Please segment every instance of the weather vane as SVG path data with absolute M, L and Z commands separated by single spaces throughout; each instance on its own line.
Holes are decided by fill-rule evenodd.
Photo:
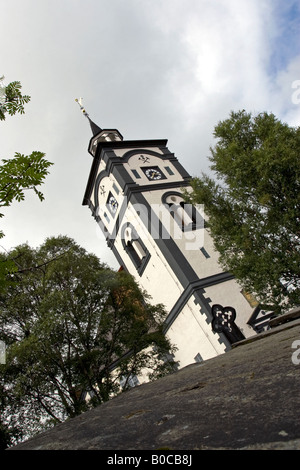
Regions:
M 77 99 L 76 97 L 75 101 L 79 104 L 80 108 L 85 116 L 88 118 L 89 118 L 89 116 L 85 109 L 84 108 L 82 103 L 83 99 L 81 98 Z

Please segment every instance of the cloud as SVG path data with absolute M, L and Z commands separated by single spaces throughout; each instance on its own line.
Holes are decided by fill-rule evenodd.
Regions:
M 227 117 L 231 109 L 244 109 L 255 112 L 272 111 L 280 118 L 293 125 L 299 125 L 299 106 L 292 102 L 292 82 L 300 78 L 298 50 L 295 45 L 298 32 L 299 12 L 296 1 L 258 0 L 245 1 L 235 0 L 42 0 L 14 0 L 2 4 L 0 27 L 7 46 L 2 49 L 1 75 L 6 75 L 6 81 L 21 80 L 24 91 L 32 96 L 24 116 L 16 116 L 1 124 L 1 157 L 13 156 L 14 151 L 29 153 L 33 150 L 42 150 L 54 164 L 44 187 L 46 199 L 42 204 L 29 194 L 25 202 L 8 208 L 2 223 L 6 236 L 4 240 L 8 247 L 26 240 L 35 245 L 43 242 L 46 235 L 67 234 L 104 259 L 113 260 L 104 239 L 99 237 L 96 225 L 88 209 L 81 204 L 91 164 L 91 156 L 86 152 L 91 135 L 88 123 L 79 111 L 74 99 L 82 96 L 88 113 L 100 127 L 117 127 L 126 139 L 169 138 L 169 147 L 193 176 L 209 169 L 209 147 L 213 142 L 213 129 L 218 121 Z

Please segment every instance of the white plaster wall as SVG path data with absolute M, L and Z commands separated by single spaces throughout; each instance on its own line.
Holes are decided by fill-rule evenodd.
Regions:
M 138 216 L 135 212 L 134 207 L 129 203 L 127 211 L 122 223 L 130 222 L 135 228 L 149 252 L 151 256 L 142 276 L 140 276 L 130 258 L 124 250 L 120 231 L 116 239 L 115 247 L 120 254 L 129 272 L 134 276 L 138 283 L 151 297 L 151 303 L 154 304 L 162 303 L 165 307 L 168 314 L 171 309 L 178 298 L 182 294 L 183 289 L 167 262 L 161 254 L 154 241 L 148 235 Z
M 195 231 L 197 236 L 197 232 L 202 232 L 203 236 L 199 236 L 199 244 L 192 247 L 194 249 L 187 249 L 191 243 L 190 238 L 193 232 L 187 232 L 183 233 L 180 229 L 174 230 L 174 225 L 177 225 L 173 218 L 169 216 L 168 210 L 161 205 L 162 196 L 166 190 L 149 191 L 144 194 L 152 208 L 156 207 L 160 210 L 156 213 L 161 220 L 166 220 L 170 236 L 173 236 L 174 232 L 178 235 L 173 239 L 184 255 L 200 279 L 202 279 L 225 271 L 219 263 L 219 255 L 214 246 L 213 240 L 206 229 L 199 229 Z M 224 306 L 229 305 L 233 306 L 236 310 L 237 314 L 237 324 L 242 330 L 245 336 L 253 335 L 254 331 L 247 323 L 254 309 L 241 293 L 242 289 L 236 280 L 231 280 L 206 288 L 205 290 L 207 294 L 206 296 L 211 298 L 213 303 L 219 303 Z M 206 258 L 200 250 L 203 245 L 210 257 Z M 173 190 L 180 192 L 180 187 Z
M 163 194 L 169 190 L 157 190 L 153 191 L 148 191 L 144 193 L 144 196 L 152 207 L 154 211 L 166 227 L 170 237 L 172 237 L 180 249 L 185 255 L 188 261 L 200 279 L 222 272 L 223 270 L 218 261 L 219 256 L 214 247 L 213 241 L 206 229 L 198 229 L 194 231 L 182 232 L 181 229 L 170 215 L 167 208 L 163 206 L 162 201 Z M 199 249 L 204 246 L 211 258 L 206 258 Z M 169 191 L 179 192 L 183 191 L 181 187 L 173 188 Z
M 95 180 L 101 171 L 105 170 L 106 166 L 102 159 L 99 163 Z M 95 206 L 95 193 L 93 189 L 90 199 L 93 205 Z M 103 184 L 102 182 L 101 184 Z
M 175 360 L 179 361 L 179 367 L 181 368 L 195 362 L 195 357 L 199 352 L 203 359 L 203 361 L 225 352 L 225 345 L 219 342 L 219 336 L 212 331 L 211 325 L 206 323 L 205 316 L 200 311 L 200 307 L 193 303 L 194 297 L 190 299 L 167 332 L 167 336 L 173 345 L 177 346 L 178 350 L 175 354 Z

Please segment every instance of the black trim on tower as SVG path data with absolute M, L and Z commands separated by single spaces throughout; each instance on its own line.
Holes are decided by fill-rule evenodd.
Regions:
M 169 328 L 190 298 L 195 292 L 199 291 L 203 292 L 204 289 L 211 286 L 229 281 L 235 278 L 231 273 L 227 272 L 222 272 L 217 274 L 200 279 L 194 282 L 191 282 L 178 299 L 169 313 L 165 321 L 165 331 Z M 209 304 L 208 299 L 205 299 L 206 306 L 210 308 Z
M 191 177 L 177 159 L 174 154 L 169 151 L 166 145 L 168 141 L 165 139 L 163 140 L 151 140 L 137 141 L 139 140 L 127 141 L 99 142 L 97 148 L 92 164 L 82 204 L 87 205 L 92 193 L 97 175 L 99 164 L 102 159 L 108 165 L 107 168 L 108 172 L 114 172 L 114 168 L 116 164 L 123 165 L 132 156 L 139 153 L 149 154 L 161 158 L 163 162 L 165 160 L 170 160 L 181 176 L 186 181 L 191 179 Z M 129 147 L 131 149 L 121 157 L 119 157 L 115 154 L 114 149 L 125 149 Z M 156 147 L 161 150 L 162 154 L 151 150 L 146 147 Z M 136 184 L 127 172 L 126 172 L 132 183 Z M 127 177 L 125 182 L 128 182 Z
M 166 329 L 170 328 L 173 323 L 191 296 L 194 295 L 197 304 L 199 309 L 199 314 L 205 315 L 207 324 L 211 324 L 212 319 L 210 299 L 205 297 L 205 287 L 225 282 L 235 277 L 230 273 L 222 272 L 204 279 L 199 279 L 199 277 L 175 242 L 172 238 L 154 238 L 153 239 L 165 259 L 184 289 L 182 296 L 172 309 L 167 318 Z M 158 218 L 151 210 L 151 206 L 141 193 L 133 193 L 131 203 L 148 207 L 148 214 L 151 214 L 151 220 L 148 219 L 148 224 L 154 222 L 155 226 L 159 226 L 160 234 L 163 228 L 161 222 Z M 224 344 L 227 350 L 230 346 L 224 334 L 218 334 L 218 340 L 220 344 Z M 144 218 L 140 219 L 145 222 Z M 145 227 L 148 229 L 149 225 Z
M 162 234 L 163 226 L 157 215 L 151 210 L 151 206 L 143 194 L 147 191 L 163 190 L 176 190 L 180 187 L 188 186 L 191 178 L 175 157 L 166 147 L 167 140 L 160 141 L 129 141 L 99 142 L 86 189 L 83 204 L 88 204 L 92 210 L 94 217 L 100 219 L 97 215 L 98 206 L 98 191 L 102 178 L 112 174 L 121 187 L 126 198 L 119 211 L 113 236 L 116 237 L 129 201 L 134 205 L 143 205 L 148 211 L 148 215 L 145 220 L 141 217 L 142 222 L 148 230 L 150 224 L 154 223 Z M 205 315 L 208 324 L 212 321 L 210 302 L 205 296 L 204 288 L 214 284 L 227 281 L 233 277 L 228 273 L 220 273 L 213 276 L 209 279 L 200 279 L 178 246 L 172 238 L 152 237 L 152 239 L 182 286 L 184 292 L 180 298 L 173 307 L 166 320 L 166 328 L 169 328 L 192 295 L 199 309 L 199 314 Z M 153 155 L 164 161 L 170 160 L 179 173 L 182 179 L 171 182 L 155 183 L 139 186 L 124 167 L 130 157 L 139 153 Z M 122 266 L 128 270 L 120 255 L 115 248 L 115 239 L 106 231 L 107 243 Z M 119 158 L 112 149 L 132 148 Z M 101 159 L 106 165 L 106 169 L 97 176 L 99 166 Z M 163 155 L 144 147 L 160 147 Z M 95 207 L 91 202 L 91 196 L 93 189 L 97 192 L 95 196 Z M 146 261 L 138 274 L 142 275 L 149 259 L 148 255 Z M 219 342 L 227 345 L 226 338 L 219 335 Z
M 141 277 L 149 261 L 151 256 L 147 248 L 139 236 L 134 226 L 130 222 L 126 222 L 122 227 L 121 232 L 121 239 L 123 248 L 128 255 L 136 269 L 139 275 Z M 137 252 L 135 246 L 134 248 L 134 243 L 139 244 L 141 249 L 143 252 L 143 256 Z M 125 233 L 128 228 L 130 232 L 131 236 L 126 243 L 126 237 Z
M 183 232 L 192 231 L 198 229 L 204 228 L 204 219 L 201 215 L 197 210 L 195 206 L 184 202 L 183 194 L 177 191 L 169 191 L 164 193 L 162 197 L 162 202 L 168 209 L 170 214 L 180 227 Z M 181 208 L 189 219 L 191 223 L 187 224 L 184 221 L 184 217 L 180 216 L 179 215 L 177 210 Z M 167 202 L 168 197 L 172 197 L 173 196 L 178 197 L 183 201 L 179 203 L 173 202 L 171 203 Z
M 175 273 L 184 288 L 188 286 L 190 282 L 199 280 L 199 278 L 173 239 L 170 237 L 163 239 L 159 237 L 153 237 L 153 239 L 164 256 L 168 261 L 171 268 Z M 151 207 L 147 200 L 142 193 L 133 193 L 131 196 L 131 200 L 132 204 L 144 206 L 148 211 L 148 223 L 152 224 L 162 230 L 162 224 L 158 217 L 151 209 Z M 140 218 L 144 223 L 144 217 Z M 149 230 L 149 225 L 145 228 Z

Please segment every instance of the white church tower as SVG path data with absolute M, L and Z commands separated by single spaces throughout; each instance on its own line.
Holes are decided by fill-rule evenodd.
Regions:
M 178 349 L 175 358 L 181 367 L 219 355 L 230 349 L 232 343 L 256 333 L 250 325 L 255 309 L 231 274 L 222 270 L 211 238 L 205 227 L 203 210 L 184 203 L 182 192 L 189 189 L 190 176 L 167 147 L 167 140 L 124 140 L 117 129 L 101 129 L 93 123 L 85 112 L 89 120 L 93 134 L 88 149 L 92 157 L 92 165 L 82 205 L 88 205 L 95 219 L 101 228 L 110 248 L 123 268 L 134 276 L 141 287 L 151 296 L 153 304 L 163 303 L 168 313 L 165 322 L 165 333 Z

